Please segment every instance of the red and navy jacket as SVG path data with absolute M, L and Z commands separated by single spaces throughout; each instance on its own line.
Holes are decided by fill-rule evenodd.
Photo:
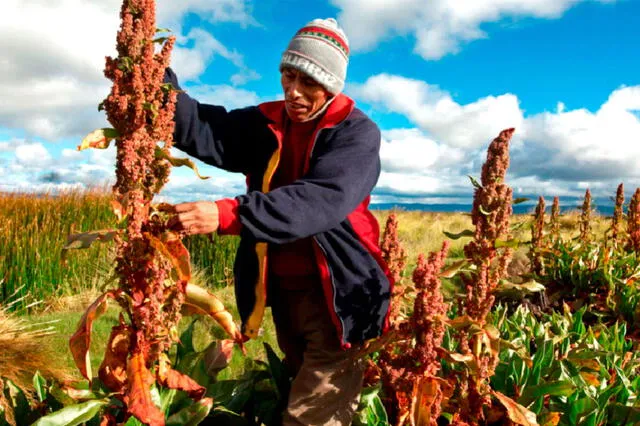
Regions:
M 183 92 L 178 95 L 175 117 L 175 147 L 204 162 L 228 171 L 243 173 L 247 179 L 247 193 L 237 197 L 237 214 L 241 223 L 241 238 L 234 266 L 235 292 L 244 335 L 251 338 L 257 336 L 267 302 L 267 260 L 269 244 L 284 244 L 308 237 L 312 239 L 325 297 L 341 342 L 346 347 L 381 335 L 387 326 L 392 281 L 379 249 L 379 224 L 368 209 L 369 199 L 380 173 L 379 151 L 381 139 L 378 127 L 343 94 L 337 96 L 322 117 L 307 156 L 307 171 L 303 177 L 290 184 L 271 190 L 270 184 L 278 165 L 283 136 L 284 101 L 280 101 L 229 111 L 220 106 L 201 104 Z M 178 81 L 172 70 L 168 69 L 164 80 L 179 88 Z

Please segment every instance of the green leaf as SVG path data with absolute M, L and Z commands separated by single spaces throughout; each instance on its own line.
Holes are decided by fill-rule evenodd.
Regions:
M 156 28 L 156 33 L 168 32 L 172 32 L 172 30 L 168 28 Z
M 472 230 L 464 230 L 458 233 L 452 233 L 447 231 L 443 231 L 444 234 L 449 238 L 453 240 L 455 240 L 459 239 L 463 237 L 474 237 L 475 235 L 474 231 Z
M 59 411 L 50 414 L 39 419 L 33 426 L 59 426 L 63 425 L 68 426 L 76 426 L 88 421 L 95 417 L 108 402 L 108 400 L 91 400 L 84 403 L 68 406 Z
M 523 392 L 520 400 L 523 405 L 528 405 L 529 402 L 537 398 L 544 396 L 570 396 L 575 390 L 575 385 L 569 380 L 560 380 L 549 383 L 544 383 L 539 385 L 526 387 Z
M 153 119 L 155 119 L 158 115 L 158 110 L 155 104 L 153 104 L 149 102 L 144 102 L 143 105 L 143 109 L 151 112 L 152 114 Z
M 163 43 L 170 38 L 168 37 L 159 37 L 155 39 L 154 38 L 153 43 L 163 44 L 161 43 Z
M 125 426 L 145 426 L 142 422 L 138 420 L 135 416 L 131 416 L 124 425 Z
M 479 189 L 483 187 L 482 186 L 473 176 L 469 175 L 468 176 L 471 182 L 474 187 Z
M 47 390 L 46 388 L 47 384 L 46 379 L 45 380 L 38 370 L 33 377 L 33 385 L 36 391 L 36 394 L 40 402 L 44 402 L 47 397 Z
M 132 58 L 124 56 L 119 58 L 118 69 L 124 72 L 130 72 L 133 68 L 133 62 Z
M 172 415 L 167 419 L 166 426 L 196 426 L 207 417 L 213 406 L 213 400 L 210 398 L 204 398 L 184 408 Z
M 177 167 L 186 166 L 192 169 L 199 178 L 203 180 L 209 179 L 211 177 L 205 177 L 200 175 L 197 167 L 194 162 L 189 159 L 181 158 L 176 158 L 172 157 L 162 149 L 156 146 L 155 155 L 157 159 L 163 159 L 168 161 L 172 166 Z
M 176 364 L 188 354 L 196 351 L 193 345 L 193 335 L 195 324 L 198 320 L 197 316 L 193 321 L 190 322 L 188 326 L 183 332 L 180 336 L 179 341 L 180 342 L 177 346 Z
M 523 243 L 523 242 L 517 239 L 503 240 L 499 240 L 499 239 L 495 241 L 495 248 L 506 248 L 504 247 L 513 248 L 517 248 L 524 244 Z
M 269 368 L 280 399 L 285 401 L 288 397 L 290 385 L 289 380 L 289 374 L 285 365 L 269 344 L 265 342 L 263 345 L 266 351 Z
M 530 198 L 523 197 L 519 197 L 515 199 L 514 199 L 512 203 L 513 205 L 517 205 L 525 202 L 530 201 Z

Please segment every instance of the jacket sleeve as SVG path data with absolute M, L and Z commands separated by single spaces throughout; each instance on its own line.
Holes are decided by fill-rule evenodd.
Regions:
M 252 167 L 251 163 L 252 157 L 245 154 L 251 151 L 251 147 L 247 146 L 254 138 L 247 134 L 249 128 L 254 127 L 260 115 L 256 107 L 252 107 L 228 111 L 224 107 L 200 103 L 182 91 L 178 95 L 175 114 L 174 147 L 208 164 L 233 172 L 241 172 L 247 174 Z M 171 83 L 175 89 L 181 90 L 175 73 L 167 67 L 164 79 L 165 83 Z
M 317 150 L 308 173 L 302 178 L 289 185 L 280 187 L 267 193 L 253 191 L 239 197 L 238 215 L 242 226 L 242 235 L 248 233 L 259 241 L 281 244 L 314 235 L 338 226 L 372 191 L 380 174 L 380 131 L 372 121 L 365 119 L 355 124 L 351 123 L 341 130 L 328 137 Z

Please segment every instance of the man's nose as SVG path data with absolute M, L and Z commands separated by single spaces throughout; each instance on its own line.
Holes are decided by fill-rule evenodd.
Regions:
M 297 98 L 302 95 L 301 94 L 300 89 L 300 85 L 298 79 L 296 78 L 295 80 L 291 81 L 287 88 L 287 93 L 288 97 L 293 98 Z

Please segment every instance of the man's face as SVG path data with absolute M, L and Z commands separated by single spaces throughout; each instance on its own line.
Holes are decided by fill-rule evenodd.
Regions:
M 281 82 L 285 97 L 285 106 L 288 114 L 292 121 L 297 122 L 303 122 L 307 120 L 323 107 L 331 95 L 326 90 L 326 89 L 313 79 L 304 73 L 292 68 L 285 67 L 282 71 L 281 76 Z

